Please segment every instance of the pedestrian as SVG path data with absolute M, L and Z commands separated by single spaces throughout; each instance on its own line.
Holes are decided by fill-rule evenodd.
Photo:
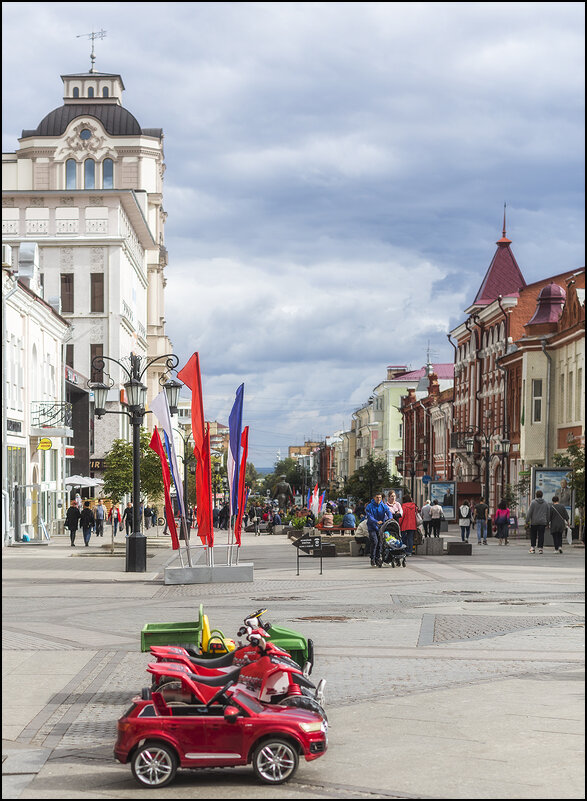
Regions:
M 468 500 L 464 500 L 459 509 L 459 524 L 461 531 L 461 536 L 462 542 L 468 542 L 469 538 L 472 519 L 472 513 Z
M 341 524 L 343 528 L 356 529 L 357 524 L 355 516 L 352 511 L 351 508 L 347 508 L 343 517 L 342 524 Z
M 387 503 L 390 509 L 391 515 L 398 522 L 403 515 L 402 506 L 397 500 L 395 491 L 389 491 L 388 499 Z
M 228 529 L 230 515 L 229 504 L 225 503 L 220 511 L 219 518 L 219 529 Z
M 418 508 L 409 494 L 403 496 L 402 513 L 399 521 L 400 525 L 402 542 L 406 545 L 407 551 L 406 555 L 411 557 L 413 555 L 414 539 L 418 526 L 416 516 L 419 512 Z
M 422 508 L 420 513 L 422 518 L 423 523 L 424 535 L 428 539 L 431 535 L 432 531 L 430 511 L 431 505 L 430 500 L 426 500 Z
M 158 512 L 156 507 L 155 506 L 151 506 L 151 523 L 152 527 L 156 527 L 157 526 L 157 522 Z
M 484 497 L 481 497 L 479 503 L 474 506 L 474 521 L 476 526 L 477 540 L 478 545 L 482 543 L 487 546 L 487 541 L 488 507 Z
M 381 551 L 381 542 L 379 536 L 379 530 L 380 524 L 386 520 L 391 518 L 391 512 L 387 503 L 383 502 L 381 493 L 376 493 L 365 509 L 370 543 L 370 557 L 371 567 L 377 566 L 382 568 Z
M 316 518 L 312 510 L 308 508 L 305 521 L 305 526 L 311 528 L 315 526 Z
M 103 537 L 103 529 L 107 514 L 106 509 L 103 503 L 102 499 L 98 499 L 98 501 L 94 511 L 95 519 L 95 527 L 96 537 Z
M 89 546 L 92 530 L 95 526 L 95 517 L 90 505 L 90 500 L 84 502 L 84 506 L 80 516 L 80 525 L 82 529 L 85 546 Z
M 152 514 L 151 507 L 147 504 L 145 504 L 143 511 L 145 529 L 147 530 L 151 527 Z
M 554 494 L 550 508 L 550 531 L 552 536 L 555 553 L 563 554 L 562 541 L 563 535 L 569 522 L 569 516 L 565 505 L 560 500 L 558 496 Z
M 331 510 L 331 506 L 327 506 L 325 513 L 322 515 L 321 522 L 321 527 L 324 529 L 332 528 L 334 525 L 334 516 Z
M 219 526 L 219 517 L 220 511 L 217 505 L 216 504 L 213 508 L 213 528 L 218 528 Z
M 108 519 L 112 525 L 112 531 L 114 538 L 117 534 L 117 531 L 120 526 L 121 528 L 122 520 L 119 504 L 118 503 L 112 505 L 108 515 Z
M 70 503 L 70 506 L 67 510 L 65 520 L 65 527 L 70 531 L 70 541 L 71 547 L 75 547 L 75 540 L 81 514 L 78 508 L 76 500 L 72 499 Z
M 549 506 L 544 499 L 542 490 L 537 490 L 528 510 L 526 520 L 530 525 L 530 532 L 531 546 L 529 550 L 530 553 L 535 553 L 536 545 L 538 548 L 538 553 L 543 554 L 544 537 L 545 529 L 549 522 L 550 513 Z
M 78 510 L 81 512 L 83 508 L 83 502 L 80 494 L 76 493 L 75 499 Z
M 132 533 L 133 527 L 133 513 L 134 511 L 132 502 L 129 501 L 123 513 L 122 518 L 122 522 L 124 522 L 127 537 Z
M 498 541 L 498 545 L 508 545 L 509 522 L 510 518 L 510 510 L 506 502 L 503 498 L 498 505 L 493 517 L 494 525 Z
M 444 518 L 444 516 L 442 508 L 436 499 L 432 501 L 430 509 L 431 526 L 433 535 L 436 538 L 438 538 L 440 533 L 440 528 L 441 522 Z

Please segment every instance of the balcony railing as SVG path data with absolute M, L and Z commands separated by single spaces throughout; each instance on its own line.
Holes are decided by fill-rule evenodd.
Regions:
M 72 404 L 65 402 L 33 402 L 31 413 L 31 425 L 35 428 L 53 428 L 72 427 Z

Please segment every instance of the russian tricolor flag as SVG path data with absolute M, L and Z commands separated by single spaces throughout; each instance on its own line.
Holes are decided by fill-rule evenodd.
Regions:
M 229 488 L 230 514 L 235 516 L 238 512 L 239 499 L 238 497 L 239 483 L 242 419 L 244 392 L 244 382 L 237 390 L 234 404 L 229 417 L 229 445 L 227 457 L 227 469 Z

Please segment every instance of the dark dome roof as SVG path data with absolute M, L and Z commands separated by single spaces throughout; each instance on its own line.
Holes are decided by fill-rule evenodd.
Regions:
M 79 116 L 91 116 L 97 118 L 102 124 L 108 134 L 115 136 L 126 136 L 141 135 L 142 131 L 138 122 L 132 114 L 121 106 L 115 103 L 89 103 L 87 104 L 66 104 L 52 111 L 41 121 L 36 130 L 23 130 L 22 134 L 23 138 L 29 136 L 59 136 L 63 134 L 71 121 Z

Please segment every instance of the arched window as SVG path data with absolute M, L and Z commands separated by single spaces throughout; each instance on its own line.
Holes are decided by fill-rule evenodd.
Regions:
M 102 96 L 104 97 L 108 97 L 109 95 L 109 91 L 108 87 L 103 87 L 102 92 Z
M 76 189 L 77 184 L 76 177 L 76 171 L 77 165 L 75 159 L 68 159 L 66 162 L 66 189 Z
M 89 87 L 88 90 L 88 97 L 94 97 L 94 91 L 93 87 Z
M 113 189 L 113 161 L 110 158 L 104 159 L 102 166 L 102 188 L 107 189 Z
M 75 98 L 79 98 L 80 94 L 79 89 L 80 88 L 77 87 L 73 88 L 73 97 Z
M 95 189 L 95 162 L 91 159 L 86 159 L 84 163 L 84 188 L 89 189 Z

